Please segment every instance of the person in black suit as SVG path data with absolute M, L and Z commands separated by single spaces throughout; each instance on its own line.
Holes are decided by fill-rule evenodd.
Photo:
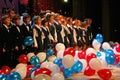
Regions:
M 70 34 L 68 35 L 70 43 L 70 47 L 74 47 L 76 43 L 75 42 L 74 36 L 75 38 L 74 34 L 74 30 L 72 22 L 73 22 L 72 18 L 69 17 L 67 20 L 67 26 L 70 32 Z
M 34 16 L 33 23 L 33 36 L 34 42 L 33 46 L 34 48 L 34 52 L 42 52 L 43 50 L 43 45 L 44 33 L 42 32 L 41 25 L 41 20 L 40 16 Z
M 23 23 L 20 27 L 23 40 L 24 42 L 24 39 L 28 36 L 32 36 L 32 29 L 30 25 L 31 16 L 27 14 L 23 16 Z M 25 53 L 32 52 L 32 45 L 30 46 L 24 46 L 25 48 Z
M 67 27 L 67 22 L 68 21 L 64 20 L 62 22 L 62 26 L 64 33 L 63 31 L 62 35 L 64 39 L 63 38 L 64 44 L 66 48 L 69 47 L 69 42 L 70 44 L 68 36 L 70 33 L 70 32 Z
M 48 26 L 48 20 L 47 19 L 43 19 L 42 22 L 42 30 L 44 34 L 45 38 L 44 39 L 44 50 L 45 50 L 51 47 L 51 44 L 54 40 L 51 34 L 50 33 Z
M 0 28 L 0 50 L 1 54 L 0 55 L 1 55 L 1 59 L 0 62 L 2 65 L 0 66 L 6 65 L 11 66 L 9 67 L 13 68 L 13 58 L 14 52 L 13 54 L 14 47 L 14 43 L 13 36 L 15 35 L 12 34 L 10 25 L 11 21 L 10 17 L 7 15 L 6 15 L 2 17 L 2 26 Z
M 53 22 L 54 22 L 54 15 L 49 15 L 48 19 L 47 17 L 49 23 L 48 26 L 50 32 L 54 40 L 51 42 L 54 47 L 55 47 L 55 46 L 57 42 L 57 34 L 55 26 Z
M 62 15 L 56 15 L 54 23 L 53 23 L 55 26 L 57 34 L 57 39 L 58 43 L 63 43 L 61 32 L 62 30 L 60 17 Z
M 22 52 L 23 40 L 20 28 L 20 19 L 21 19 L 19 15 L 16 15 L 14 16 L 12 22 L 13 20 L 13 26 L 11 28 L 12 33 L 14 36 L 13 41 L 14 39 L 14 51 L 15 55 L 13 55 L 14 57 L 14 65 L 18 64 L 18 60 L 17 62 L 18 57 L 24 52 Z

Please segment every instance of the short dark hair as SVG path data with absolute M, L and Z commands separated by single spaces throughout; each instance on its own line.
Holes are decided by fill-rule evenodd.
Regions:
M 2 22 L 6 20 L 7 18 L 11 18 L 9 17 L 11 16 L 6 15 L 2 16 Z
M 28 19 L 26 18 L 30 18 L 32 17 L 28 14 L 24 15 L 23 16 L 23 20 Z
M 16 11 L 12 8 L 11 10 L 11 8 L 7 10 L 7 13 L 10 13 L 12 11 Z
M 14 22 L 19 19 L 21 19 L 19 15 L 15 15 L 12 20 Z
M 41 23 L 43 24 L 41 25 L 45 25 L 46 21 L 47 22 L 49 21 L 47 19 L 43 19 Z

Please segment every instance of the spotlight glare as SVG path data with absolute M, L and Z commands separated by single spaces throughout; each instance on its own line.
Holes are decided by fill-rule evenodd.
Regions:
M 65 3 L 69 2 L 67 1 L 69 0 L 64 0 Z

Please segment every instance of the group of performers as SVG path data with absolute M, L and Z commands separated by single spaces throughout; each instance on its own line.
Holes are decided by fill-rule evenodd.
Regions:
M 72 17 L 68 17 L 61 15 L 57 13 L 49 12 L 41 12 L 40 15 L 37 15 L 31 16 L 27 13 L 23 13 L 23 15 L 21 16 L 17 14 L 14 13 L 16 12 L 12 9 L 10 9 L 6 15 L 2 16 L 2 24 L 0 27 L 0 66 L 7 65 L 11 66 L 9 67 L 14 67 L 17 63 L 17 59 L 22 53 L 26 54 L 30 52 L 39 52 L 46 51 L 46 49 L 50 48 L 54 48 L 57 43 L 63 43 L 67 49 L 67 47 L 73 47 L 79 49 L 77 50 L 84 49 L 88 46 L 90 46 L 91 42 L 93 38 L 91 26 L 92 22 L 93 21 L 89 18 L 84 19 L 84 21 L 82 21 L 78 19 L 73 19 Z M 34 43 L 30 46 L 25 46 L 24 43 L 24 39 L 28 36 L 32 36 Z

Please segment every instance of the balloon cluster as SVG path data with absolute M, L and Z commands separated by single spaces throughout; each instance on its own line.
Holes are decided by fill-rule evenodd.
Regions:
M 19 80 L 23 79 L 28 76 L 29 78 L 30 76 L 32 80 L 65 80 L 65 78 L 69 78 L 72 77 L 73 74 L 82 72 L 85 76 L 92 76 L 96 74 L 102 79 L 105 80 L 110 80 L 113 74 L 109 65 L 111 66 L 111 65 L 115 66 L 120 67 L 120 44 L 118 44 L 113 47 L 112 48 L 108 42 L 103 42 L 103 37 L 101 34 L 97 34 L 95 38 L 92 43 L 92 47 L 90 47 L 85 50 L 76 50 L 72 47 L 65 48 L 64 44 L 60 43 L 57 44 L 55 48 L 56 51 L 50 48 L 46 50 L 46 54 L 45 52 L 39 52 L 39 53 L 35 55 L 34 53 L 28 53 L 27 55 L 23 54 L 19 56 L 18 61 L 20 62 L 15 68 L 11 70 L 8 66 L 3 66 L 0 71 L 0 80 Z M 29 62 L 31 65 L 26 64 Z M 53 54 L 56 52 L 56 55 Z

